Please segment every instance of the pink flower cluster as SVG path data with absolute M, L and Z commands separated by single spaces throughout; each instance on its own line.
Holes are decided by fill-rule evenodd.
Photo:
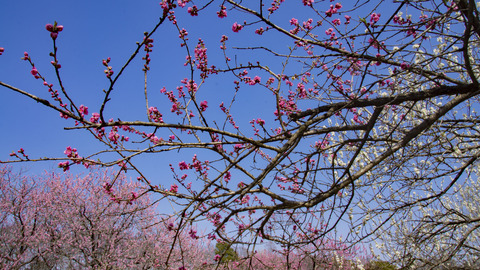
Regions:
M 205 112 L 208 107 L 208 102 L 206 101 L 202 101 L 200 104 L 200 109 L 203 113 L 204 110 Z
M 25 154 L 25 150 L 23 148 L 19 148 L 21 149 L 17 151 L 17 152 L 23 156 L 21 157 L 20 157 L 16 154 L 18 153 L 13 152 L 9 154 L 10 156 L 15 157 L 21 160 L 23 160 L 24 157 L 27 160 L 29 160 L 29 158 L 27 154 Z
M 83 105 L 84 104 L 80 105 L 79 110 L 80 115 L 82 118 L 87 115 L 88 115 L 88 107 Z
M 243 29 L 243 26 L 239 24 L 236 22 L 232 25 L 232 31 L 234 32 L 238 32 Z
M 95 164 L 90 160 L 88 160 L 79 156 L 79 155 L 76 148 L 71 148 L 73 147 L 68 146 L 64 152 L 64 153 L 73 163 L 68 162 L 70 161 L 66 161 L 58 163 L 58 168 L 63 168 L 63 172 L 69 170 L 70 166 L 74 164 L 82 164 L 86 167 L 84 168 L 89 168 L 91 164 Z
M 223 18 L 227 17 L 227 13 L 226 8 L 224 5 L 221 5 L 221 10 L 217 12 L 217 14 L 219 18 Z
M 176 193 L 178 192 L 178 186 L 176 184 L 172 184 L 170 188 L 169 192 Z
M 144 50 L 146 53 L 145 57 L 142 58 L 142 60 L 145 60 L 144 68 L 141 70 L 146 71 L 150 70 L 149 66 L 148 66 L 151 60 L 150 56 L 150 52 L 152 52 L 153 43 L 153 39 L 145 37 L 144 38 Z
M 162 93 L 166 95 L 172 104 L 171 111 L 173 113 L 177 113 L 175 114 L 180 115 L 184 112 L 181 111 L 182 108 L 182 105 L 178 100 L 172 90 L 167 92 L 165 88 L 163 88 L 159 91 Z M 181 96 L 183 96 L 183 92 L 182 88 L 184 87 L 180 87 L 176 89 L 178 89 L 180 93 L 178 94 Z
M 163 118 L 162 119 L 163 115 L 158 111 L 157 107 L 151 107 L 148 109 L 149 115 L 150 120 L 151 120 L 157 123 L 164 123 Z
M 342 6 L 340 3 L 336 3 L 335 5 L 330 5 L 330 7 L 325 13 L 327 17 L 332 17 L 332 15 L 337 13 L 340 8 L 341 10 Z
M 223 112 L 227 115 L 227 119 L 228 119 L 230 124 L 236 129 L 240 129 L 239 128 L 236 124 L 236 123 L 233 118 L 231 114 L 230 114 L 228 109 L 225 107 L 223 101 L 219 106 L 222 111 Z
M 110 79 L 114 72 L 115 71 L 113 71 L 111 66 L 109 66 L 109 61 L 110 63 L 111 59 L 109 56 L 106 60 L 102 60 L 102 64 L 106 67 L 108 68 L 103 72 L 107 75 L 105 76 Z
M 187 10 L 190 15 L 193 16 L 198 16 L 198 9 L 196 5 L 193 6 L 188 8 L 188 10 Z
M 373 13 L 370 16 L 370 26 L 372 26 L 373 27 L 375 23 L 377 23 L 379 21 L 381 14 Z
M 314 0 L 302 0 L 304 6 L 312 6 L 314 2 Z
M 272 0 L 271 7 L 267 9 L 271 15 L 274 11 L 275 11 L 279 9 L 280 4 L 284 2 L 286 0 L 274 0 L 273 2 Z
M 54 22 L 54 24 L 47 24 L 45 28 L 46 28 L 46 30 L 50 32 L 50 35 L 53 40 L 56 40 L 57 37 L 59 32 L 63 31 L 63 26 L 61 25 L 57 25 L 57 22 Z
M 208 66 L 207 53 L 206 55 L 207 49 L 202 39 L 199 39 L 197 45 L 194 50 L 194 55 L 197 69 L 199 69 L 202 73 L 200 74 L 201 78 L 207 78 L 209 73 L 211 73 L 214 71 L 215 67 L 208 68 Z

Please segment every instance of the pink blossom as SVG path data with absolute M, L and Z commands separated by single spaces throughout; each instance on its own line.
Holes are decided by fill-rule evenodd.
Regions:
M 164 122 L 162 117 L 164 116 L 158 111 L 159 110 L 155 107 L 150 107 L 148 111 L 149 113 L 149 118 L 153 121 L 157 123 L 162 123 Z
M 188 8 L 188 10 L 187 10 L 190 15 L 193 16 L 198 16 L 198 9 L 196 5 L 193 6 Z
M 172 184 L 170 188 L 169 192 L 176 193 L 178 192 L 178 186 L 176 184 Z
M 296 18 L 292 18 L 290 21 L 290 24 L 293 25 L 298 25 L 298 20 Z
M 35 76 L 38 74 L 38 71 L 35 66 L 33 66 L 31 72 L 32 75 Z
M 46 30 L 50 32 L 53 32 L 53 28 L 54 29 L 52 24 L 46 24 Z
M 88 107 L 83 105 L 80 105 L 79 110 L 80 113 L 83 118 L 85 116 L 88 115 Z
M 64 168 L 63 169 L 64 172 L 69 170 L 70 166 L 69 161 L 64 161 L 66 162 L 62 162 L 58 163 L 58 167 L 60 168 Z
M 120 137 L 120 136 L 116 131 L 116 130 L 112 128 L 112 129 L 109 133 L 108 137 L 110 141 L 111 141 L 115 144 L 118 144 L 118 140 Z
M 351 16 L 347 15 L 345 15 L 345 20 L 346 20 L 345 24 L 349 24 L 351 19 Z
M 224 179 L 227 184 L 231 179 L 231 173 L 228 171 L 227 171 L 224 176 Z
M 244 148 L 245 147 L 241 144 L 235 144 L 234 147 L 234 151 L 237 152 Z
M 302 0 L 302 1 L 305 7 L 306 6 L 312 6 L 312 5 L 314 1 L 315 0 Z
M 239 24 L 236 22 L 232 25 L 232 28 L 233 32 L 238 32 L 243 29 L 243 26 Z
M 75 148 L 71 148 L 69 145 L 64 152 L 65 155 L 70 158 L 74 158 L 78 157 L 77 149 Z
M 189 165 L 184 161 L 180 162 L 179 161 L 179 166 L 180 170 L 185 170 L 189 169 Z
M 202 112 L 206 110 L 208 107 L 208 102 L 206 101 L 202 101 L 200 104 L 200 109 Z
M 370 16 L 370 25 L 372 26 L 377 22 L 379 21 L 381 14 L 373 13 Z
M 178 6 L 183 7 L 187 6 L 186 5 L 189 1 L 190 0 L 177 0 Z
M 98 123 L 100 117 L 99 113 L 92 113 L 92 117 L 90 118 L 90 122 L 94 123 Z
M 248 204 L 249 200 L 250 200 L 250 196 L 248 194 L 244 196 L 243 197 L 241 200 L 241 204 Z
M 337 13 L 337 8 L 336 8 L 332 5 L 330 5 L 329 11 L 328 9 L 325 13 L 327 17 L 332 17 L 333 14 Z
M 262 28 L 264 27 L 262 27 L 256 30 L 255 31 L 256 34 L 260 35 L 264 34 L 262 33 L 266 31 Z
M 265 121 L 263 119 L 259 118 L 257 120 L 256 118 L 256 123 L 260 125 L 260 126 L 264 126 L 265 125 Z
M 63 26 L 61 25 L 57 25 L 56 21 L 54 24 L 55 25 L 49 24 L 48 24 L 45 26 L 46 30 L 50 32 L 50 36 L 55 40 L 57 38 L 59 31 L 60 33 L 63 29 Z
M 226 7 L 222 5 L 221 8 L 221 10 L 217 12 L 217 14 L 219 18 L 223 18 L 227 17 L 227 14 Z

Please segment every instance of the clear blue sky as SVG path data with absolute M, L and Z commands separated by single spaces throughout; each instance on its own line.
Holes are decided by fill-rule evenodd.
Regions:
M 90 113 L 97 112 L 102 96 L 102 89 L 109 87 L 103 71 L 101 60 L 111 56 L 113 69 L 117 72 L 135 48 L 135 42 L 142 40 L 144 31 L 149 31 L 156 23 L 162 12 L 159 1 L 76 1 L 72 2 L 44 1 L 9 1 L 3 4 L 0 13 L 0 47 L 5 47 L 5 52 L 0 58 L 0 80 L 44 98 L 48 98 L 47 89 L 30 75 L 30 67 L 27 62 L 20 60 L 25 50 L 28 52 L 40 73 L 57 86 L 55 78 L 48 54 L 52 49 L 52 42 L 45 28 L 46 24 L 56 21 L 65 27 L 58 37 L 59 56 L 63 81 L 70 94 L 78 104 L 89 105 Z M 71 126 L 72 123 L 59 118 L 57 113 L 3 87 L 0 91 L 0 127 L 2 131 L 0 135 L 0 160 L 9 159 L 8 153 L 23 147 L 31 157 L 51 156 L 62 157 L 66 146 L 77 147 L 82 155 L 94 152 L 94 139 L 87 134 L 75 131 L 64 131 L 63 126 Z M 177 31 L 170 22 L 166 22 L 156 33 L 152 57 L 152 71 L 149 78 L 149 88 L 152 93 L 165 86 L 172 91 L 188 73 L 183 66 L 185 59 L 185 50 L 179 46 L 180 42 Z M 142 63 L 139 57 L 127 71 L 127 73 L 117 85 L 109 109 L 124 120 L 146 120 L 144 113 Z M 209 13 L 196 18 L 190 18 L 183 9 L 178 12 L 178 16 L 183 16 L 179 25 L 189 30 L 192 49 L 201 35 L 210 51 L 219 53 L 219 42 L 222 32 L 227 33 L 231 38 L 235 38 L 231 29 L 234 18 L 221 20 L 212 14 L 216 9 L 210 9 Z M 226 87 L 233 88 L 231 83 L 225 86 L 217 82 L 210 85 L 204 96 L 217 111 L 220 100 L 210 99 L 217 96 L 214 92 Z M 30 167 L 51 169 L 56 167 L 56 163 L 24 164 Z M 263 108 L 262 104 L 255 106 L 257 99 L 252 99 L 248 103 L 257 108 Z M 153 105 L 159 106 L 167 100 L 161 96 L 162 102 Z M 211 64 L 220 58 L 210 58 Z M 239 95 L 240 99 L 250 97 Z

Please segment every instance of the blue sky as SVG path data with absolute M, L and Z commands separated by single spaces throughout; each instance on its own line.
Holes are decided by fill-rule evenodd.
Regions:
M 136 48 L 135 42 L 143 40 L 143 32 L 151 30 L 162 13 L 159 0 L 151 1 L 78 1 L 73 2 L 43 1 L 11 1 L 3 4 L 0 13 L 0 46 L 6 49 L 0 60 L 0 81 L 47 99 L 49 95 L 46 88 L 30 74 L 31 68 L 27 62 L 20 59 L 26 50 L 41 74 L 59 89 L 51 63 L 52 41 L 44 25 L 56 21 L 64 27 L 57 40 L 61 77 L 68 92 L 78 105 L 88 105 L 90 114 L 98 111 L 103 95 L 102 89 L 109 87 L 101 60 L 111 56 L 113 69 L 117 72 Z M 3 87 L 0 91 L 0 129 L 5 132 L 0 133 L 0 160 L 10 159 L 9 152 L 24 148 L 31 158 L 44 157 L 64 157 L 63 152 L 67 146 L 76 147 L 81 155 L 92 154 L 99 146 L 87 132 L 62 130 L 73 124 L 58 117 L 58 113 Z M 149 81 L 150 101 L 151 105 L 159 107 L 171 105 L 159 91 L 164 86 L 169 90 L 174 90 L 189 73 L 183 65 L 186 54 L 180 43 L 177 30 L 169 21 L 161 26 L 153 37 L 154 43 Z M 209 53 L 209 64 L 221 65 L 223 61 L 219 40 L 224 33 L 230 37 L 229 43 L 238 46 L 247 46 L 259 41 L 244 31 L 233 33 L 231 29 L 233 22 L 241 22 L 246 18 L 229 16 L 223 20 L 216 17 L 217 7 L 211 7 L 192 18 L 185 10 L 177 10 L 180 26 L 189 32 L 191 51 L 200 37 L 204 40 Z M 106 111 L 107 116 L 119 117 L 123 120 L 146 120 L 144 108 L 142 60 L 140 56 L 131 64 L 118 82 Z M 248 121 L 258 117 L 273 121 L 274 104 L 271 94 L 254 87 L 245 87 L 236 97 L 236 103 L 241 105 L 232 108 L 236 121 L 245 127 L 249 126 Z M 233 80 L 213 78 L 199 93 L 199 99 L 208 100 L 210 107 L 208 112 L 211 116 L 221 113 L 217 106 L 222 102 L 228 104 L 233 96 Z M 281 38 L 267 33 L 262 38 L 267 46 L 279 48 L 285 52 L 288 48 Z M 33 171 L 56 168 L 56 162 L 44 162 L 37 164 L 30 163 L 21 165 Z M 231 56 L 238 55 L 239 64 L 262 56 L 256 52 L 252 58 L 242 58 L 242 51 L 231 52 Z M 258 74 L 266 80 L 266 74 Z M 262 63 L 269 63 L 265 58 Z M 157 174 L 158 167 L 154 166 Z M 147 170 L 152 166 L 145 166 Z
M 148 31 L 154 26 L 163 11 L 156 1 L 81 1 L 69 2 L 47 1 L 42 2 L 32 1 L 10 1 L 2 5 L 0 13 L 0 46 L 6 49 L 0 60 L 0 80 L 7 83 L 42 97 L 48 98 L 47 89 L 30 75 L 30 67 L 27 62 L 20 60 L 26 50 L 41 74 L 55 84 L 55 78 L 48 54 L 52 49 L 52 42 L 45 28 L 46 24 L 56 21 L 65 27 L 58 37 L 59 55 L 62 79 L 69 92 L 77 103 L 89 106 L 90 114 L 98 110 L 102 96 L 102 89 L 109 87 L 103 71 L 101 60 L 111 56 L 113 68 L 117 71 L 135 49 L 135 42 L 142 40 L 144 31 Z M 23 147 L 31 157 L 50 156 L 61 157 L 66 146 L 76 147 L 83 153 L 94 150 L 91 137 L 76 131 L 64 131 L 63 127 L 72 123 L 59 118 L 58 114 L 8 89 L 2 88 L 0 101 L 1 129 L 0 160 L 8 159 L 8 153 Z M 185 75 L 183 67 L 185 52 L 179 45 L 180 41 L 172 24 L 167 22 L 160 29 L 156 36 L 152 56 L 152 70 L 149 82 L 151 91 L 157 91 L 163 86 L 174 88 Z M 140 58 L 128 70 L 126 75 L 119 82 L 109 108 L 120 114 L 126 120 L 146 120 L 143 114 L 143 81 L 142 64 Z M 215 39 L 217 43 L 221 36 L 208 35 L 206 25 L 220 26 L 215 16 L 206 16 L 192 24 L 191 19 L 186 16 L 187 21 L 184 25 L 192 35 L 200 30 L 207 44 Z M 34 166 L 54 168 L 56 164 L 41 163 Z M 230 25 L 222 25 L 226 32 Z

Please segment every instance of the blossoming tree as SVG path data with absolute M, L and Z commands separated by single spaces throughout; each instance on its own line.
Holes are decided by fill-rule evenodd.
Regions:
M 155 213 L 148 194 L 142 194 L 137 183 L 127 182 L 124 174 L 117 175 L 102 171 L 91 171 L 88 175 L 77 177 L 70 175 L 64 176 L 52 173 L 39 177 L 27 177 L 13 173 L 11 168 L 3 167 L 0 172 L 0 203 L 1 207 L 0 242 L 0 266 L 4 269 L 58 269 L 63 268 L 86 269 L 107 269 L 118 268 L 127 269 L 197 268 L 205 264 L 214 262 L 210 259 L 208 242 L 201 243 L 186 233 L 178 234 L 177 226 L 170 219 L 162 220 Z M 112 181 L 116 181 L 115 185 L 111 187 Z
M 97 108 L 76 101 L 62 79 L 62 56 L 59 41 L 68 27 L 53 23 L 45 26 L 54 46 L 50 54 L 54 77 L 47 77 L 27 51 L 23 56 L 33 77 L 44 87 L 50 98 L 15 86 L 15 82 L 0 81 L 5 90 L 17 92 L 57 112 L 70 123 L 66 130 L 86 130 L 103 148 L 91 153 L 84 153 L 74 145 L 66 146 L 65 156 L 41 158 L 23 149 L 12 152 L 10 162 L 60 160 L 59 166 L 65 171 L 76 165 L 118 166 L 137 178 L 147 192 L 155 193 L 177 205 L 176 214 L 181 222 L 210 221 L 213 227 L 208 238 L 249 246 L 251 252 L 261 241 L 272 241 L 283 247 L 301 249 L 329 236 L 353 244 L 375 236 L 405 212 L 442 203 L 456 184 L 461 184 L 457 192 L 463 195 L 472 179 L 477 178 L 478 137 L 476 105 L 480 91 L 478 77 L 480 20 L 477 5 L 473 0 L 417 1 L 281 1 L 215 1 L 161 0 L 158 22 L 145 34 L 124 64 L 106 57 L 103 61 L 106 85 Z M 155 64 L 156 51 L 154 45 L 159 38 L 182 48 L 185 59 L 184 72 L 175 84 L 152 89 L 156 76 L 170 67 Z M 121 80 L 132 69 L 142 69 L 144 76 L 141 89 L 135 89 L 135 95 L 143 97 L 143 116 L 114 109 L 115 97 L 122 91 Z M 478 260 L 478 250 L 471 249 L 467 238 L 474 234 L 465 234 L 451 250 L 439 245 L 435 252 L 450 254 L 439 261 L 408 261 L 411 266 L 421 262 L 435 268 L 469 248 L 473 259 Z M 188 28 L 206 16 L 217 16 L 218 25 L 228 25 L 229 32 L 219 29 L 217 44 L 198 33 L 188 33 Z M 171 173 L 170 179 L 159 184 L 143 168 L 144 156 L 162 156 Z M 398 256 L 397 264 L 407 265 L 407 256 Z M 174 39 L 161 36 L 175 31 Z M 314 245 L 317 250 L 325 249 L 325 245 Z M 261 109 L 250 107 L 262 103 Z

